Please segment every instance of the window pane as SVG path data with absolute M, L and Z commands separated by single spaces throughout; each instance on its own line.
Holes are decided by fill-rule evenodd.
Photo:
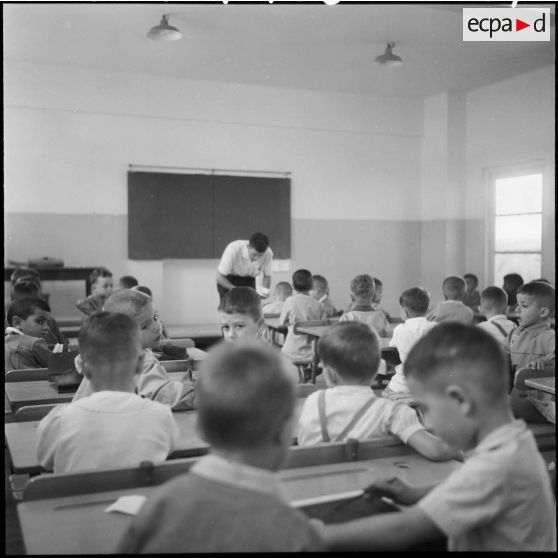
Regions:
M 503 215 L 542 212 L 542 174 L 534 174 L 525 176 L 497 179 L 495 181 L 495 211 L 496 215 Z
M 495 217 L 495 226 L 494 247 L 495 251 L 541 251 L 542 239 L 542 214 L 536 214 L 534 215 L 503 216 Z
M 502 287 L 504 274 L 513 273 L 519 273 L 526 283 L 541 276 L 541 254 L 519 254 L 509 253 L 503 254 L 497 253 L 495 256 L 495 266 L 494 271 L 495 285 Z

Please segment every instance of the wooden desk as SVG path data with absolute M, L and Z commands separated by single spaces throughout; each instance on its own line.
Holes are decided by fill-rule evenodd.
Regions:
M 299 332 L 314 337 L 318 338 L 324 334 L 328 330 L 333 326 L 330 325 L 325 325 L 321 326 L 313 326 L 299 327 Z M 379 337 L 380 347 L 382 350 L 387 349 L 391 349 L 396 350 L 395 348 L 389 347 L 389 343 L 392 337 L 383 338 L 385 337 Z
M 555 377 L 544 377 L 542 378 L 526 379 L 525 384 L 530 387 L 550 394 L 555 396 Z
M 29 422 L 11 423 L 5 424 L 5 436 L 6 444 L 10 454 L 12 472 L 19 474 L 28 474 L 32 475 L 39 474 L 44 472 L 36 457 L 37 431 L 39 421 L 27 421 Z M 207 452 L 208 444 L 202 440 L 197 431 L 197 411 L 191 411 L 173 413 L 179 432 L 179 439 L 175 450 L 169 458 L 181 458 L 201 455 Z M 297 420 L 301 411 L 304 399 L 299 397 L 295 411 Z
M 96 267 L 60 267 L 56 268 L 52 267 L 36 268 L 40 275 L 41 282 L 46 281 L 60 281 L 81 280 L 85 281 L 85 292 L 86 296 L 91 295 L 91 285 L 88 278 Z M 6 267 L 4 270 L 4 281 L 10 281 L 11 276 L 16 267 Z
M 165 328 L 170 339 L 177 338 L 189 338 L 195 341 L 198 339 L 222 339 L 222 333 L 220 324 L 216 323 L 212 323 L 210 324 L 197 324 L 175 325 L 171 325 L 165 324 Z
M 132 519 L 132 516 L 114 513 L 105 513 L 104 509 L 120 496 L 141 494 L 149 497 L 158 487 L 139 487 L 125 490 L 118 490 L 60 498 L 45 499 L 19 503 L 17 509 L 27 554 L 96 554 L 113 553 Z M 306 498 L 365 488 L 377 475 L 396 474 L 412 484 L 421 485 L 442 480 L 462 464 L 455 462 L 436 463 L 428 461 L 415 453 L 395 458 L 391 457 L 357 462 L 335 464 L 282 471 L 278 474 L 281 494 L 290 503 Z

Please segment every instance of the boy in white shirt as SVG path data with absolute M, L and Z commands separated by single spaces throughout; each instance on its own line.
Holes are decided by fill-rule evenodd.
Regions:
M 292 295 L 292 288 L 290 284 L 286 282 L 279 282 L 275 287 L 274 291 L 273 300 L 267 302 L 263 307 L 263 314 L 280 314 L 283 308 L 285 300 Z
M 312 288 L 310 292 L 310 295 L 323 305 L 326 313 L 327 318 L 338 315 L 338 311 L 333 304 L 329 296 L 329 288 L 327 279 L 321 275 L 313 275 L 312 280 Z
M 79 342 L 83 365 L 83 373 L 92 385 L 93 394 L 68 405 L 57 406 L 38 425 L 37 456 L 42 467 L 57 473 L 81 470 L 139 465 L 141 461 L 163 462 L 176 446 L 178 431 L 169 407 L 141 397 L 135 393 L 136 377 L 142 369 L 143 355 L 139 328 L 132 318 L 122 314 L 102 312 L 93 315 L 86 321 L 79 335 Z
M 522 420 L 514 420 L 508 400 L 509 377 L 502 349 L 492 336 L 476 326 L 452 322 L 439 325 L 426 334 L 413 348 L 406 361 L 405 374 L 412 394 L 419 404 L 427 425 L 443 439 L 466 452 L 464 464 L 439 484 L 432 486 L 411 486 L 398 477 L 378 479 L 368 490 L 385 494 L 405 506 L 400 512 L 376 515 L 340 524 L 323 526 L 322 531 L 331 550 L 402 550 L 445 536 L 449 539 L 448 551 L 556 551 L 556 520 L 555 501 L 545 463 L 537 448 L 533 434 Z
M 300 416 L 297 438 L 299 446 L 334 441 L 343 441 L 349 438 L 364 439 L 392 434 L 429 459 L 441 461 L 459 457 L 458 453 L 439 438 L 427 432 L 413 409 L 402 403 L 383 398 L 378 398 L 370 387 L 380 362 L 380 350 L 378 335 L 362 322 L 347 322 L 334 325 L 320 338 L 318 347 L 323 366 L 327 389 L 310 394 L 306 400 Z
M 396 366 L 394 374 L 381 396 L 393 399 L 399 399 L 412 400 L 404 374 L 404 363 L 410 351 L 417 341 L 431 329 L 436 326 L 436 322 L 428 321 L 426 317 L 430 302 L 430 297 L 427 291 L 419 287 L 414 287 L 403 292 L 400 297 L 401 316 L 405 323 L 395 326 L 389 345 L 398 349 L 401 364 Z
M 443 293 L 445 300 L 437 304 L 432 311 L 428 314 L 427 319 L 431 321 L 441 322 L 448 321 L 459 321 L 466 324 L 472 324 L 474 317 L 474 312 L 467 306 L 463 302 L 466 292 L 466 280 L 459 276 L 448 276 L 443 281 Z
M 481 322 L 477 325 L 494 336 L 497 341 L 504 344 L 509 334 L 517 325 L 506 317 L 506 313 L 508 298 L 506 292 L 502 289 L 496 286 L 490 286 L 483 290 L 480 296 L 480 312 L 486 317 L 486 321 Z

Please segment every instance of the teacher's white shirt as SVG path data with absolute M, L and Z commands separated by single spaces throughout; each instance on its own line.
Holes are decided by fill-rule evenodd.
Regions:
M 271 266 L 273 258 L 273 251 L 268 247 L 264 253 L 255 261 L 251 261 L 248 252 L 249 240 L 236 240 L 228 244 L 223 253 L 217 270 L 223 275 L 232 275 L 254 277 L 262 273 L 267 276 L 271 276 Z

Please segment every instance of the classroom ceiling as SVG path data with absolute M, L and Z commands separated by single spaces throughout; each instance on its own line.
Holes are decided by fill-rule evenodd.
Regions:
M 327 5 L 323 2 L 287 5 L 277 2 L 272 4 L 121 3 L 3 4 L 4 61 L 8 63 L 34 63 L 168 77 L 265 85 L 301 89 L 336 91 L 365 94 L 426 97 L 448 90 L 472 89 L 547 65 L 555 63 L 555 28 L 551 28 L 551 42 L 462 42 L 462 5 L 413 3 L 389 5 L 368 3 Z M 154 42 L 145 37 L 146 32 L 159 22 L 163 13 L 170 13 L 170 22 L 182 31 L 186 37 L 176 42 Z M 394 52 L 404 59 L 403 67 L 380 67 L 373 59 L 384 52 L 387 41 L 396 41 Z

